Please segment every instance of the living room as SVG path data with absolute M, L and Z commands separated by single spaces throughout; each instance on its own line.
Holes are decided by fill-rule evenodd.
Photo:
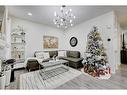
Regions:
M 127 18 L 126 11 L 127 6 L 76 6 L 72 5 L 52 6 L 46 6 L 40 5 L 42 6 L 0 6 L 0 9 L 2 9 L 2 20 L 1 31 L 0 56 L 2 61 L 4 61 L 0 63 L 4 64 L 4 68 L 0 68 L 2 72 L 0 76 L 1 89 L 28 89 L 64 89 L 127 89 L 126 83 L 127 84 L 125 73 L 126 75 L 126 71 L 122 72 L 122 76 L 119 70 L 121 69 L 125 69 L 126 65 L 121 64 L 120 55 L 120 51 L 123 47 L 122 46 L 122 40 L 123 31 L 126 31 L 126 18 L 122 19 L 123 16 Z M 91 55 L 89 56 L 88 51 L 90 50 L 89 46 L 90 40 L 89 35 L 93 35 L 94 33 L 98 35 L 98 39 L 97 40 L 101 42 L 102 47 L 98 48 L 102 54 L 98 55 L 98 57 L 103 56 L 100 61 L 94 59 L 94 68 L 92 73 L 89 73 L 89 70 L 85 71 L 87 65 L 90 61 L 87 60 L 87 56 L 92 58 Z M 63 9 L 65 8 L 71 12 L 66 15 L 73 13 L 72 19 L 68 18 L 70 22 L 66 24 L 69 26 L 55 26 L 62 22 L 55 22 L 54 19 L 57 18 L 56 13 L 62 12 L 61 9 Z M 104 70 L 95 68 L 100 62 L 102 62 Z M 62 23 L 65 19 L 63 15 Z M 43 79 L 39 80 L 40 75 Z M 48 64 L 49 68 L 45 68 Z M 6 75 L 6 79 L 2 78 Z M 34 76 L 35 80 L 31 80 Z M 39 74 L 44 72 L 44 75 Z M 6 70 L 9 71 L 5 74 Z M 21 45 L 18 43 L 24 43 Z M 63 68 L 60 68 L 62 64 Z M 115 82 L 119 80 L 119 83 Z

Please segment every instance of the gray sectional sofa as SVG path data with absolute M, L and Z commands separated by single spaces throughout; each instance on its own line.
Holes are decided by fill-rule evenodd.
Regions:
M 63 59 L 69 61 L 69 66 L 76 68 L 76 69 L 83 66 L 82 63 L 83 58 L 81 58 L 80 53 L 79 51 L 66 51 L 66 57 L 64 57 L 60 56 L 59 59 Z M 34 53 L 34 57 L 36 57 L 36 54 L 42 52 L 49 52 L 49 55 L 51 57 L 42 61 L 48 61 L 53 59 L 51 58 L 55 55 L 56 56 L 58 56 L 58 51 L 37 51 Z

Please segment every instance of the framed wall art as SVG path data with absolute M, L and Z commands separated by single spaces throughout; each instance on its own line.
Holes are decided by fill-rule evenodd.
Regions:
M 58 38 L 53 36 L 43 36 L 43 48 L 46 49 L 51 49 L 52 48 L 57 49 L 58 47 Z

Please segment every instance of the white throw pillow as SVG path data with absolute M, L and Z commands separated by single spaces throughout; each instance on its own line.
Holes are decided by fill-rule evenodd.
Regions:
M 62 56 L 65 57 L 66 55 L 66 51 L 58 51 L 58 56 Z
M 44 58 L 43 53 L 44 52 L 39 52 L 41 53 L 36 53 L 36 57 L 40 59 L 43 59 Z
M 49 53 L 43 53 L 44 60 L 45 59 L 50 58 L 49 55 Z

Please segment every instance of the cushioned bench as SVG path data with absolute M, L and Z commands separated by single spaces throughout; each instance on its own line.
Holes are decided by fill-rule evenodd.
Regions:
M 27 64 L 26 69 L 29 71 L 39 70 L 39 64 L 37 60 L 35 59 L 29 59 L 28 61 L 27 59 Z

